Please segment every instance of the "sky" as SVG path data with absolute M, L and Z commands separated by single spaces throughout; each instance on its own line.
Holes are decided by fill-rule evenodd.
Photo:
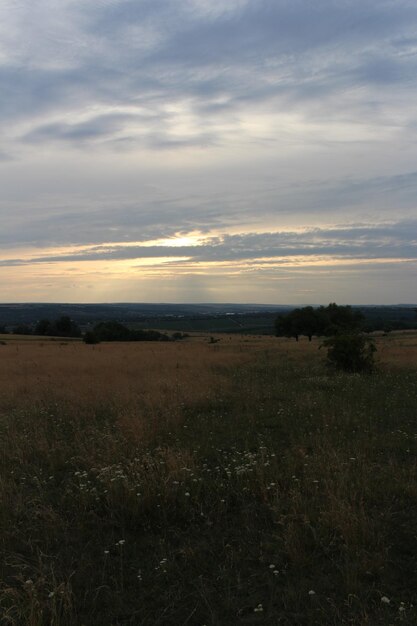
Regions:
M 84 0 L 1 0 L 0 13 L 0 302 L 225 302 L 287 304 L 369 304 L 416 303 L 417 297 L 417 6 L 413 0 Z

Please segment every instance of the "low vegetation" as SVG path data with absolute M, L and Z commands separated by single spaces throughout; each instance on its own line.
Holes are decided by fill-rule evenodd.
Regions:
M 171 339 L 167 334 L 154 330 L 131 329 L 121 323 L 113 321 L 101 322 L 95 325 L 92 331 L 89 331 L 84 337 L 85 343 L 97 343 L 103 341 L 121 341 L 125 342 L 150 341 L 170 341 Z M 181 333 L 176 333 L 175 339 L 182 339 Z
M 416 458 L 417 335 L 390 336 L 378 339 L 378 376 L 329 371 L 318 341 L 224 337 L 217 343 L 189 338 L 185 342 L 110 344 L 14 342 L 0 347 L 0 430 L 4 447 L 0 462 L 0 624 L 16 626 L 221 626 L 251 624 L 296 626 L 417 624 L 416 532 L 417 508 Z
M 362 334 L 356 333 L 351 334 L 338 334 L 325 340 L 321 346 L 327 348 L 327 361 L 328 365 L 336 369 L 354 373 L 369 373 L 373 371 L 375 366 L 375 357 L 376 347 L 374 341 L 370 338 Z

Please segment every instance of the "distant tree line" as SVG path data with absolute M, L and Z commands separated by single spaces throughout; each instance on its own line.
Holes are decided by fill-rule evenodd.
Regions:
M 33 333 L 34 335 L 45 336 L 68 337 L 81 337 L 81 330 L 77 324 L 68 316 L 62 316 L 56 320 L 42 319 L 36 323 Z
M 31 325 L 22 323 L 18 324 L 12 328 L 11 333 L 18 335 L 32 335 L 39 336 L 62 337 L 81 337 L 82 333 L 80 327 L 68 316 L 62 316 L 55 320 L 43 319 Z M 8 334 L 8 331 L 5 325 L 0 324 L 0 334 Z
M 92 330 L 86 332 L 84 336 L 85 343 L 92 344 L 102 342 L 111 342 L 115 341 L 120 342 L 159 341 L 166 342 L 180 340 L 189 336 L 180 332 L 175 332 L 171 337 L 164 333 L 154 330 L 132 329 L 116 321 L 107 321 L 96 324 Z
M 276 336 L 294 337 L 298 342 L 299 337 L 303 335 L 308 337 L 309 341 L 315 336 L 324 336 L 329 337 L 337 334 L 361 330 L 364 320 L 363 314 L 358 311 L 354 311 L 350 306 L 340 306 L 335 303 L 330 303 L 327 307 L 321 306 L 317 308 L 310 306 L 295 309 L 285 315 L 279 315 L 276 320 L 275 324 Z
M 164 333 L 154 330 L 132 329 L 116 321 L 103 321 L 96 324 L 92 330 L 88 330 L 83 334 L 81 329 L 69 316 L 62 316 L 55 320 L 41 319 L 33 325 L 19 324 L 12 329 L 12 334 L 41 336 L 50 337 L 58 337 L 83 338 L 86 343 L 95 343 L 113 341 L 131 342 L 144 341 L 177 341 L 185 338 L 190 335 L 180 332 L 174 332 L 171 337 Z M 7 330 L 4 325 L 0 325 L 0 334 L 7 334 Z
M 362 329 L 366 332 L 381 331 L 387 333 L 393 331 L 417 329 L 417 308 L 407 307 L 386 307 L 376 307 L 367 309 L 366 308 L 365 319 Z

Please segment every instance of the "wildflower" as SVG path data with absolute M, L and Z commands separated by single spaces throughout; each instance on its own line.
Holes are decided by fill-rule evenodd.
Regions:
M 257 607 L 254 608 L 254 612 L 263 612 L 263 606 L 260 602 L 257 606 Z
M 312 596 L 316 595 L 316 592 L 313 590 L 309 590 L 308 595 Z
M 390 599 L 388 597 L 384 596 L 382 596 L 381 599 L 381 603 L 388 604 L 390 604 Z

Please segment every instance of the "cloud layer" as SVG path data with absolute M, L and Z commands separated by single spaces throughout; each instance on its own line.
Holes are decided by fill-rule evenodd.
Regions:
M 328 229 L 314 228 L 298 232 L 283 232 L 251 233 L 200 238 L 192 242 L 179 243 L 178 238 L 154 243 L 148 241 L 126 244 L 117 243 L 89 246 L 78 246 L 70 250 L 59 249 L 52 252 L 44 251 L 41 255 L 4 259 L 0 262 L 1 266 L 33 265 L 33 264 L 82 261 L 129 260 L 182 258 L 189 263 L 268 261 L 282 264 L 302 258 L 307 259 L 319 258 L 333 261 L 394 260 L 417 261 L 417 220 L 386 224 L 378 226 L 362 224 Z
M 380 301 L 413 300 L 416 281 L 404 280 L 404 292 L 398 293 L 398 280 L 407 275 L 404 267 L 393 268 L 393 261 L 407 264 L 415 258 L 417 177 L 417 122 L 414 103 L 417 96 L 417 6 L 410 0 L 317 0 L 140 0 L 63 0 L 58 7 L 52 0 L 3 1 L 0 8 L 0 174 L 1 264 L 5 285 L 20 267 L 22 288 L 26 281 L 28 297 L 56 299 L 63 279 L 56 273 L 46 296 L 33 291 L 33 275 L 42 282 L 39 266 L 75 262 L 103 263 L 177 257 L 194 269 L 188 270 L 190 284 L 203 283 L 215 275 L 214 264 L 233 263 L 233 272 L 223 271 L 215 301 L 231 286 L 234 300 L 248 299 L 249 281 L 243 291 L 233 282 L 240 264 L 242 275 L 248 272 L 247 264 L 267 260 L 303 258 L 306 285 L 316 284 L 307 264 L 307 258 L 326 259 L 330 268 L 335 261 L 374 261 L 391 260 L 384 289 L 379 295 Z M 151 243 L 166 238 L 182 238 L 198 233 L 198 246 L 163 246 Z M 351 301 L 362 298 L 362 278 L 345 282 Z M 106 298 L 117 299 L 129 288 L 106 290 Z M 326 296 L 317 272 L 317 299 Z M 75 273 L 73 299 L 88 297 L 78 290 Z M 103 297 L 99 287 L 88 296 L 93 300 Z M 264 300 L 271 301 L 272 276 Z M 87 266 L 79 274 L 80 286 L 89 270 Z M 12 288 L 5 299 L 14 299 Z

